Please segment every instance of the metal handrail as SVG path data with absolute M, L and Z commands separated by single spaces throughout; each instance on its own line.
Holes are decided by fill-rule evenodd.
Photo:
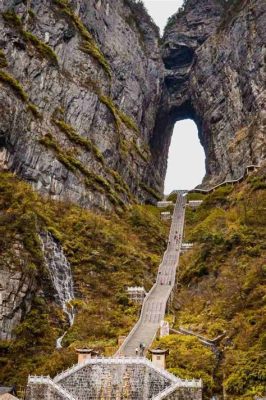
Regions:
M 228 180 L 223 181 L 220 183 L 208 189 L 198 188 L 199 189 L 195 188 L 190 190 L 185 191 L 188 193 L 192 193 L 196 192 L 205 194 L 209 193 L 222 186 L 228 184 L 232 184 L 237 183 L 242 180 L 244 179 L 247 174 L 249 169 L 252 168 L 260 168 L 261 166 L 260 164 L 256 165 L 254 164 L 253 164 L 246 166 L 246 167 L 243 174 L 239 178 Z M 169 196 L 173 194 L 178 193 L 178 190 L 173 190 L 169 195 Z

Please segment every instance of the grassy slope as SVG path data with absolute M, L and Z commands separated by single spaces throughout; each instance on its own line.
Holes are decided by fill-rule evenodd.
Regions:
M 168 226 L 160 221 L 158 209 L 151 206 L 134 206 L 121 215 L 98 215 L 73 205 L 55 202 L 45 199 L 33 192 L 30 186 L 8 173 L 0 173 L 0 242 L 2 266 L 9 264 L 12 268 L 21 270 L 27 275 L 35 275 L 38 285 L 39 291 L 35 293 L 32 310 L 16 329 L 17 339 L 9 342 L 0 342 L 0 383 L 23 385 L 29 373 L 53 375 L 76 361 L 74 348 L 78 346 L 92 346 L 99 349 L 106 354 L 112 354 L 115 349 L 118 336 L 127 333 L 137 318 L 139 310 L 128 301 L 125 291 L 126 285 L 145 285 L 146 290 L 151 287 L 164 248 L 168 230 Z M 37 232 L 43 229 L 48 229 L 59 239 L 72 266 L 75 286 L 77 316 L 74 324 L 65 337 L 64 348 L 59 351 L 54 349 L 56 338 L 63 332 L 67 325 L 61 310 L 53 301 L 53 289 L 49 283 L 48 275 L 44 266 Z M 14 245 L 19 245 L 20 251 L 19 257 L 14 251 Z
M 0 380 L 7 383 L 23 384 L 28 373 L 54 374 L 76 361 L 73 347 L 85 345 L 94 346 L 109 355 L 115 350 L 117 336 L 128 331 L 136 319 L 138 310 L 129 303 L 124 293 L 124 286 L 131 284 L 145 284 L 146 288 L 150 287 L 163 249 L 168 228 L 159 221 L 158 210 L 148 206 L 135 206 L 122 215 L 96 215 L 72 205 L 57 203 L 45 200 L 32 191 L 30 187 L 9 174 L 1 174 L 0 183 L 1 200 L 0 205 L 0 244 L 3 251 L 2 258 L 31 274 L 36 274 L 39 286 L 44 292 L 35 296 L 32 310 L 16 330 L 19 338 L 9 343 L 1 343 L 2 354 Z M 174 327 L 188 327 L 211 338 L 226 330 L 226 337 L 220 344 L 221 357 L 218 361 L 212 352 L 192 336 L 172 335 L 160 340 L 155 344 L 170 348 L 168 366 L 172 372 L 183 378 L 203 378 L 205 386 L 205 396 L 221 390 L 223 383 L 229 399 L 253 399 L 253 394 L 262 394 L 264 373 L 263 366 L 263 349 L 266 341 L 263 326 L 263 302 L 266 289 L 262 286 L 265 270 L 265 179 L 261 176 L 250 178 L 234 188 L 228 187 L 222 188 L 204 198 L 204 204 L 197 210 L 186 209 L 186 239 L 195 242 L 194 249 L 181 257 L 178 288 L 173 304 L 175 319 Z M 52 300 L 53 291 L 49 284 L 39 249 L 37 229 L 49 229 L 61 242 L 72 265 L 75 280 L 77 317 L 75 323 L 66 336 L 63 350 L 54 350 L 54 342 L 66 325 L 61 311 Z M 22 245 L 21 258 L 26 261 L 23 267 L 10 249 L 17 240 Z
M 265 388 L 266 373 L 265 368 L 265 348 L 266 344 L 265 327 L 265 295 L 266 251 L 265 239 L 266 229 L 266 208 L 265 177 L 262 170 L 259 176 L 251 176 L 244 182 L 234 187 L 222 187 L 206 197 L 201 207 L 195 211 L 187 208 L 186 217 L 186 240 L 194 242 L 195 248 L 181 257 L 178 279 L 180 284 L 174 300 L 175 328 L 179 326 L 189 328 L 212 339 L 226 330 L 226 338 L 220 343 L 221 358 L 217 361 L 211 351 L 199 343 L 197 339 L 189 336 L 173 335 L 160 340 L 159 345 L 170 348 L 169 365 L 173 372 L 183 377 L 203 377 L 206 390 L 205 394 L 222 391 L 223 384 L 228 399 L 253 399 L 255 394 L 262 395 Z

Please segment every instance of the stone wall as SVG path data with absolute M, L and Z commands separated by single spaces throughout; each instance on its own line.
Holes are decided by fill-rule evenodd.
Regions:
M 134 400 L 152 398 L 171 384 L 171 381 L 148 367 L 144 364 L 94 364 L 86 366 L 58 382 L 61 386 L 80 400 L 109 398 L 120 399 L 128 398 Z
M 151 399 L 158 400 L 167 399 L 171 400 L 175 399 L 184 400 L 202 400 L 202 382 L 199 380 L 182 380 L 162 369 L 156 367 L 149 361 L 145 358 L 102 358 L 85 360 L 83 364 L 78 364 L 56 376 L 53 380 L 48 377 L 29 377 L 27 391 L 26 400 L 37 400 L 41 399 L 48 400 L 60 400 L 63 393 L 65 400 L 126 400 L 146 400 Z
M 44 382 L 43 384 L 39 383 L 31 383 L 27 388 L 26 395 L 26 399 L 29 400 L 67 400 L 67 397 L 62 393 L 61 393 L 55 388 L 47 382 L 46 385 Z

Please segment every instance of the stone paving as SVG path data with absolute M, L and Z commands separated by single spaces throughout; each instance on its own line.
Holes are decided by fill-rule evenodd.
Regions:
M 152 342 L 160 325 L 160 321 L 164 319 L 167 302 L 175 284 L 176 269 L 178 265 L 182 242 L 186 200 L 183 192 L 179 192 L 177 192 L 177 199 L 174 210 L 167 248 L 164 254 L 163 260 L 159 267 L 156 282 L 145 299 L 142 309 L 140 319 L 130 333 L 120 348 L 117 354 L 119 355 L 132 356 L 136 355 L 136 348 L 139 348 L 140 343 L 144 343 L 147 350 Z

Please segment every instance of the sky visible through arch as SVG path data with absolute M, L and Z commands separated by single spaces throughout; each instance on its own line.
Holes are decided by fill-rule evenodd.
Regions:
M 164 192 L 168 194 L 175 189 L 190 189 L 200 184 L 205 174 L 205 157 L 203 149 L 199 142 L 197 128 L 194 122 L 190 120 L 185 120 L 176 123 L 173 134 L 169 152 L 167 173 L 165 181 L 165 188 Z M 169 17 L 176 13 L 178 9 L 182 6 L 184 0 L 143 0 L 146 8 L 154 21 L 159 27 L 162 35 L 165 26 Z

